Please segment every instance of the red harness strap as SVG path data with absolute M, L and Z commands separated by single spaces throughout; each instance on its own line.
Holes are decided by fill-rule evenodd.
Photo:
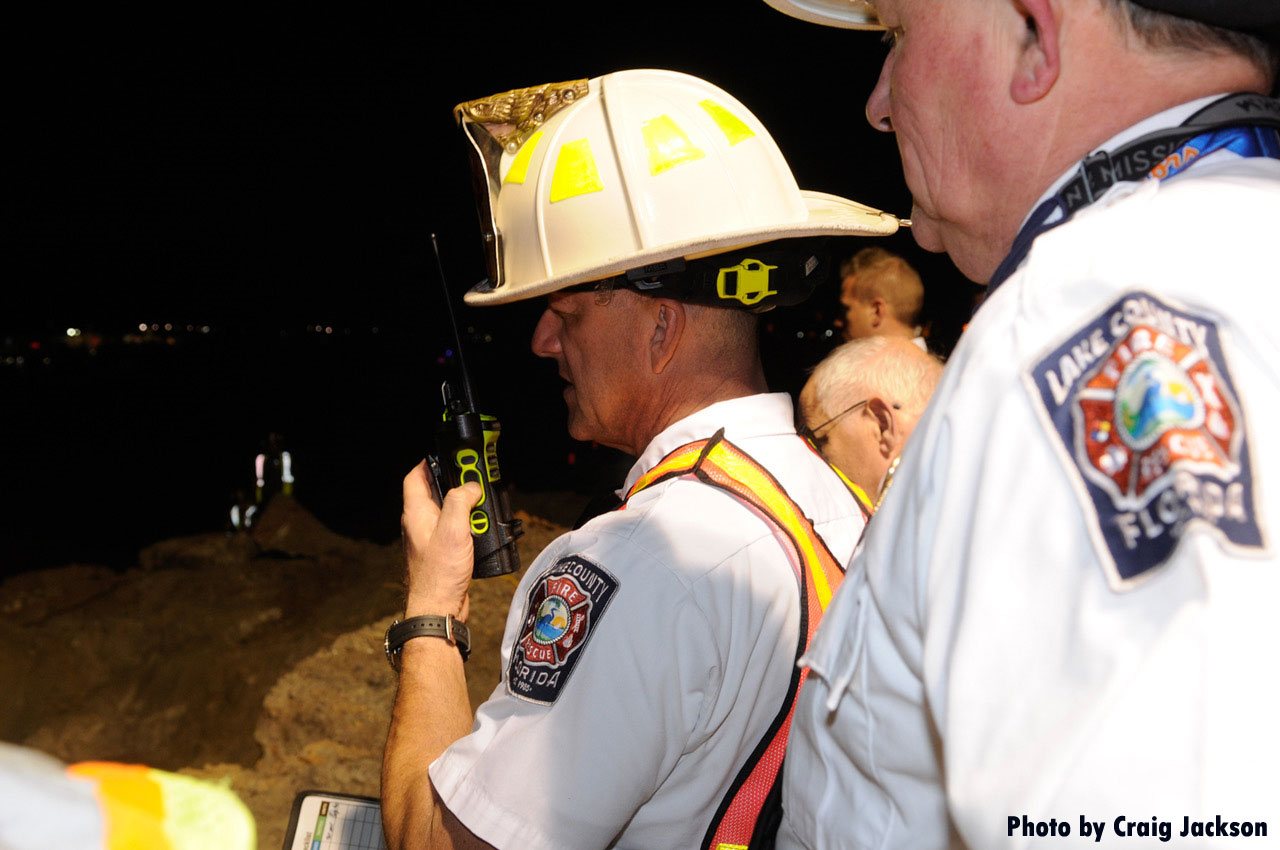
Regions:
M 723 428 L 710 439 L 694 442 L 675 450 L 636 482 L 627 495 L 627 500 L 650 485 L 675 477 L 691 476 L 726 491 L 747 504 L 777 531 L 796 575 L 801 601 L 801 621 L 796 660 L 806 651 L 828 602 L 843 578 L 843 570 L 802 511 L 772 475 L 740 449 L 723 439 Z M 701 846 L 711 850 L 746 850 L 755 830 L 772 816 L 765 807 L 776 808 L 780 799 L 776 791 L 796 697 L 809 671 L 795 666 L 784 703 L 766 733 L 735 778 L 709 826 Z

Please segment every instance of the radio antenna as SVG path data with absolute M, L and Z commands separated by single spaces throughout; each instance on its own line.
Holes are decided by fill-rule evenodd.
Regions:
M 435 233 L 431 233 L 430 238 L 440 280 L 448 313 L 461 373 L 461 379 L 468 409 L 473 412 L 479 410 L 474 397 L 474 392 L 466 364 L 461 338 L 445 276 Z

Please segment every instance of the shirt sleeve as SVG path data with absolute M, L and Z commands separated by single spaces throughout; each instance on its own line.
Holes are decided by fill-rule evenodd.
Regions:
M 631 541 L 600 535 L 593 546 L 531 567 L 533 578 L 515 599 L 504 642 L 505 680 L 478 711 L 473 732 L 446 751 L 431 767 L 432 782 L 452 812 L 476 834 L 499 847 L 599 847 L 609 845 L 672 770 L 682 753 L 697 745 L 706 701 L 720 689 L 716 637 L 686 584 Z M 522 695 L 506 681 L 519 664 L 522 640 L 531 658 L 567 659 L 564 637 L 569 636 L 572 663 L 536 665 L 544 676 Z M 594 620 L 575 627 L 575 617 L 587 605 L 601 606 L 603 590 L 611 590 Z M 590 596 L 594 588 L 599 594 L 585 605 L 576 592 Z M 565 677 L 549 685 L 547 673 Z M 556 583 L 575 578 L 573 587 Z

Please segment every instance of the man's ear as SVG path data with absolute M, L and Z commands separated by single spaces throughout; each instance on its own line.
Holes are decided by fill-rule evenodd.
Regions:
M 880 397 L 874 396 L 868 400 L 866 407 L 868 413 L 875 419 L 877 430 L 877 453 L 887 460 L 891 459 L 899 452 L 901 440 L 899 439 L 901 426 L 891 405 Z
M 653 374 L 661 374 L 671 361 L 686 327 L 687 319 L 685 305 L 677 300 L 661 299 L 654 299 L 650 307 L 650 313 L 654 321 L 649 347 L 650 364 Z
M 1023 32 L 1010 89 L 1011 98 L 1018 104 L 1029 104 L 1043 98 L 1054 86 L 1061 70 L 1059 47 L 1060 23 L 1060 7 L 1055 0 L 1011 0 L 1016 12 L 1021 16 Z
M 888 305 L 885 299 L 877 296 L 872 299 L 870 303 L 872 312 L 872 317 L 871 326 L 878 329 L 884 321 L 888 314 Z

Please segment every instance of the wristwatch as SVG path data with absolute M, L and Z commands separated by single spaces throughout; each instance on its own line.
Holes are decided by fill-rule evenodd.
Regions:
M 458 648 L 464 662 L 469 658 L 470 650 L 469 631 L 465 624 L 449 614 L 442 616 L 432 615 L 413 617 L 404 621 L 396 620 L 389 627 L 384 638 L 384 650 L 387 658 L 393 669 L 399 671 L 402 646 L 410 639 L 425 636 L 434 636 L 441 637 Z

